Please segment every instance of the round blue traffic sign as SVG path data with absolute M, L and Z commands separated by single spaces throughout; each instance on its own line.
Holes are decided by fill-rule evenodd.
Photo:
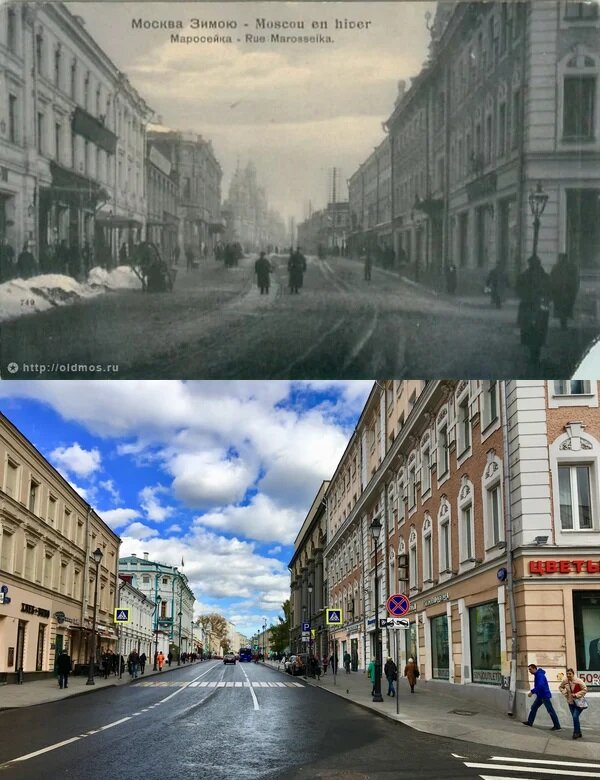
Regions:
M 400 617 L 406 614 L 410 609 L 410 602 L 407 596 L 403 594 L 393 594 L 387 599 L 386 606 L 389 615 L 396 617 Z

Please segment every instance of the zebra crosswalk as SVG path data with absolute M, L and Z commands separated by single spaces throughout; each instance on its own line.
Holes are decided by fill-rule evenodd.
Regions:
M 511 756 L 492 756 L 486 761 L 462 761 L 467 768 L 484 771 L 478 776 L 483 780 L 544 780 L 547 776 L 562 777 L 568 777 L 572 780 L 585 780 L 589 778 L 600 778 L 600 763 L 580 760 L 566 761 L 515 757 Z M 456 759 L 465 757 L 452 754 Z
M 149 680 L 137 684 L 141 687 L 160 687 L 165 688 L 169 687 L 208 688 L 278 688 L 302 688 L 307 687 L 303 684 L 298 682 L 276 682 L 254 681 L 250 682 L 244 681 L 196 681 L 189 683 L 182 681 L 172 681 Z

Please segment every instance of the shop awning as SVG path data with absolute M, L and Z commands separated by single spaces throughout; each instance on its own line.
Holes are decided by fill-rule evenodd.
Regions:
M 84 137 L 103 149 L 110 154 L 114 154 L 117 142 L 117 136 L 111 131 L 98 119 L 83 109 L 76 107 L 73 115 L 72 124 L 72 128 L 73 132 Z
M 114 228 L 142 228 L 142 223 L 134 218 L 120 215 L 106 215 L 100 214 L 96 216 L 95 223 L 103 227 Z

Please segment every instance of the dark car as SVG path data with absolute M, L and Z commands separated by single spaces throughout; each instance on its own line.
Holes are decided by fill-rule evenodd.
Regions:
M 230 663 L 235 665 L 236 661 L 236 658 L 234 653 L 226 653 L 223 657 L 223 663 L 226 664 Z

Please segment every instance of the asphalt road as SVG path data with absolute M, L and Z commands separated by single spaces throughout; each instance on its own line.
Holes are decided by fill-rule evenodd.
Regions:
M 426 290 L 381 269 L 374 267 L 371 282 L 364 281 L 360 263 L 341 258 L 321 261 L 311 257 L 300 295 L 288 294 L 286 257 L 279 257 L 269 296 L 261 296 L 255 284 L 252 258 L 244 258 L 238 268 L 228 269 L 212 262 L 198 272 L 179 271 L 174 293 L 150 294 L 133 291 L 111 293 L 92 300 L 4 323 L 1 328 L 0 369 L 3 378 L 194 378 L 219 379 L 419 377 L 424 378 L 494 377 L 504 378 L 569 377 L 595 334 L 571 328 L 563 333 L 553 324 L 540 366 L 531 366 L 517 334 L 515 303 L 498 312 L 482 300 L 458 300 Z M 118 366 L 118 370 L 57 370 L 55 366 Z M 5 369 L 10 362 L 17 363 L 18 372 L 8 375 Z
M 321 778 L 352 780 L 374 780 L 396 778 L 432 780 L 455 780 L 479 777 L 500 780 L 509 761 L 514 765 L 508 776 L 518 779 L 547 777 L 549 765 L 554 773 L 558 768 L 545 755 L 542 768 L 531 765 L 532 755 L 505 751 L 496 760 L 487 747 L 435 737 L 385 719 L 283 673 L 255 664 L 224 665 L 219 660 L 181 668 L 154 678 L 48 704 L 0 712 L 0 775 L 8 779 L 77 778 L 98 780 L 171 780 L 317 780 Z M 560 762 L 571 778 L 586 777 L 566 762 Z

